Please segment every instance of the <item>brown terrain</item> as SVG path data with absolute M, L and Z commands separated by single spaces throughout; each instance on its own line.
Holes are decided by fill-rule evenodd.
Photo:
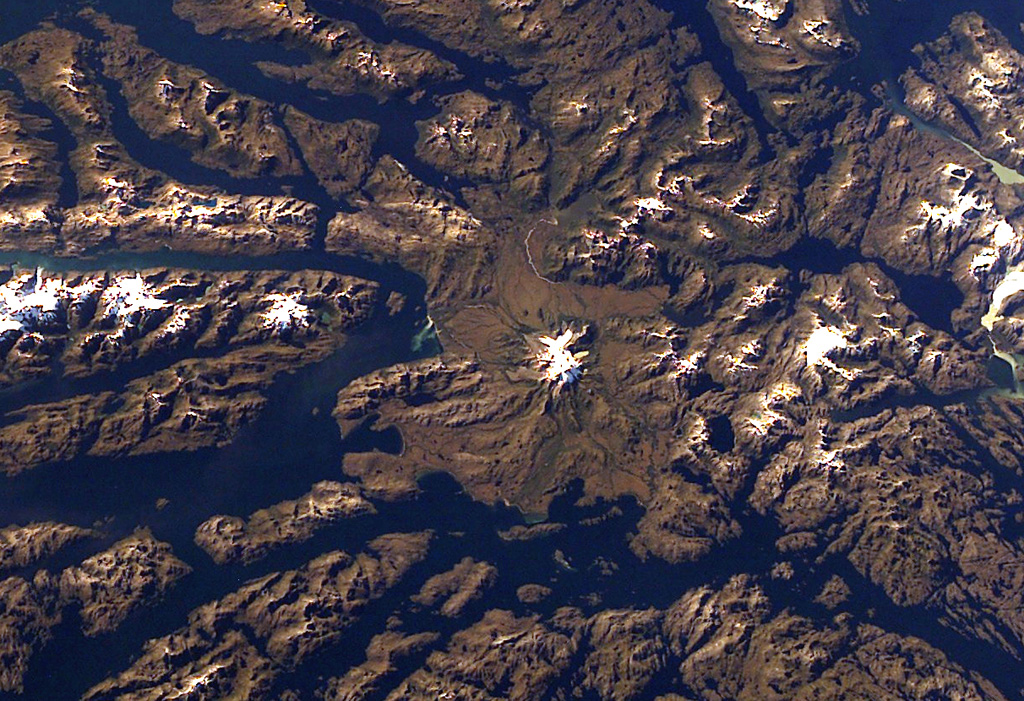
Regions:
M 941 32 L 889 47 L 899 68 L 890 78 L 871 72 L 865 23 L 888 15 L 887 0 L 713 0 L 682 9 L 651 0 L 174 0 L 141 15 L 116 3 L 41 15 L 0 44 L 0 253 L 16 265 L 0 277 L 0 472 L 10 488 L 0 510 L 0 698 L 424 700 L 1014 699 L 1024 693 L 1024 411 L 1017 367 L 1024 358 L 1024 184 L 1019 113 L 1024 100 L 1024 33 L 999 12 L 949 12 Z M 95 655 L 94 669 L 65 670 L 73 654 Z

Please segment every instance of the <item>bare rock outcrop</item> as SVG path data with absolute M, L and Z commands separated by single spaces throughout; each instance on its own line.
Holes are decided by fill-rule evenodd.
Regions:
M 95 535 L 94 530 L 62 523 L 48 521 L 28 523 L 24 526 L 10 525 L 0 529 L 0 572 L 27 566 L 52 555 L 66 546 L 78 541 Z
M 23 682 L 31 657 L 43 647 L 52 637 L 51 629 L 60 623 L 62 618 L 58 594 L 54 580 L 45 572 L 39 572 L 30 582 L 18 576 L 0 580 L 0 692 L 23 691 Z
M 438 639 L 438 634 L 429 632 L 412 634 L 388 631 L 374 636 L 367 648 L 365 661 L 361 664 L 351 668 L 343 676 L 330 678 L 318 692 L 318 697 L 326 701 L 362 701 L 380 693 L 383 683 L 388 676 L 396 671 L 396 663 L 414 654 L 418 653 Z
M 214 253 L 234 253 L 238 244 L 245 244 L 250 254 L 309 248 L 313 240 L 318 214 L 317 206 L 292 197 L 229 194 L 210 187 L 185 185 L 135 161 L 113 135 L 110 104 L 88 55 L 94 45 L 80 34 L 50 26 L 35 30 L 0 48 L 0 65 L 16 73 L 30 98 L 46 103 L 69 128 L 78 142 L 68 159 L 77 179 L 78 201 L 54 226 L 59 251 L 67 255 L 116 246 L 123 249 L 152 250 L 168 247 Z
M 977 13 L 969 12 L 955 16 L 945 34 L 915 48 L 920 65 L 909 69 L 901 76 L 907 106 L 926 120 L 939 124 L 961 140 L 972 145 L 989 157 L 1015 169 L 1024 168 L 1024 130 L 1015 116 L 1024 105 L 1019 86 L 1024 70 L 1024 57 L 1002 33 Z
M 328 193 L 337 199 L 348 197 L 364 184 L 373 164 L 372 151 L 381 127 L 373 123 L 361 120 L 349 120 L 342 122 L 327 122 L 316 119 L 290 106 L 284 110 L 284 122 L 301 150 L 304 161 Z
M 539 132 L 526 124 L 522 115 L 510 104 L 496 102 L 476 93 L 463 92 L 441 98 L 440 103 L 441 111 L 439 115 L 419 125 L 418 156 L 442 172 L 477 183 L 502 183 L 525 201 L 542 201 L 547 183 L 545 169 L 548 159 L 549 147 Z
M 459 617 L 470 603 L 485 596 L 486 592 L 497 581 L 498 569 L 489 563 L 476 561 L 469 557 L 465 557 L 449 571 L 434 576 L 426 581 L 418 594 L 412 597 L 412 601 L 427 607 L 436 607 L 440 615 L 452 618 Z
M 453 201 L 452 196 L 419 180 L 402 164 L 390 156 L 382 156 L 368 175 L 360 196 L 352 199 L 359 211 L 337 213 L 328 226 L 326 245 L 329 251 L 343 254 L 368 256 L 375 260 L 399 263 L 423 276 L 428 281 L 428 298 L 441 306 L 487 288 L 490 272 L 484 265 L 494 257 L 487 248 L 494 240 L 493 233 L 476 217 Z
M 188 151 L 193 161 L 210 168 L 221 169 L 236 177 L 244 178 L 294 176 L 303 173 L 302 163 L 290 145 L 279 112 L 271 103 L 236 91 L 199 69 L 173 62 L 140 44 L 132 27 L 115 23 L 103 15 L 89 13 L 85 16 L 106 36 L 98 48 L 102 53 L 104 71 L 117 82 L 126 101 L 130 115 L 150 139 L 170 142 Z
M 288 544 L 301 542 L 310 538 L 316 531 L 340 520 L 375 512 L 374 505 L 362 496 L 360 488 L 354 484 L 324 481 L 314 484 L 310 492 L 295 500 L 286 501 L 255 512 L 246 519 L 222 515 L 214 516 L 200 524 L 196 531 L 195 540 L 218 564 L 240 561 L 249 564 L 262 558 L 272 549 Z
M 273 573 L 249 582 L 231 594 L 193 610 L 186 626 L 164 637 L 149 641 L 136 661 L 122 673 L 95 686 L 84 696 L 91 701 L 124 698 L 161 698 L 183 689 L 196 690 L 205 698 L 263 699 L 277 676 L 301 663 L 305 658 L 342 638 L 347 628 L 360 617 L 364 610 L 402 580 L 408 571 L 425 557 L 431 537 L 429 533 L 384 535 L 367 544 L 367 551 L 354 556 L 338 551 L 324 554 L 297 569 Z
M 508 699 L 595 697 L 615 701 L 638 701 L 643 698 L 769 700 L 831 698 L 874 699 L 883 697 L 925 699 L 934 696 L 980 700 L 1005 698 L 988 680 L 949 660 L 944 654 L 921 639 L 886 631 L 876 625 L 855 623 L 845 614 L 820 622 L 775 606 L 756 580 L 737 575 L 719 587 L 703 586 L 688 591 L 666 609 L 609 609 L 586 617 L 579 609 L 563 608 L 548 617 L 517 617 L 507 610 L 490 610 L 481 621 L 451 636 L 446 650 L 430 653 L 423 666 L 393 688 L 388 701 L 432 699 L 445 692 L 462 699 Z
M 55 232 L 59 224 L 61 214 L 58 206 L 62 189 L 75 186 L 63 182 L 56 143 L 46 138 L 46 133 L 51 126 L 44 118 L 25 112 L 23 102 L 12 92 L 3 89 L 0 93 L 0 190 L 4 203 L 4 210 L 0 216 L 0 249 L 15 248 L 34 250 L 45 250 L 55 246 Z
M 78 565 L 66 569 L 60 574 L 59 589 L 62 601 L 79 603 L 84 634 L 91 636 L 112 631 L 140 607 L 155 604 L 177 581 L 190 573 L 192 568 L 173 555 L 170 544 L 156 540 L 148 531 L 140 531 L 116 543 L 107 550 L 84 560 Z
M 453 65 L 426 50 L 397 42 L 377 43 L 366 37 L 354 23 L 336 21 L 312 11 L 303 0 L 292 0 L 286 4 L 267 3 L 260 0 L 175 0 L 174 11 L 179 16 L 195 24 L 199 34 L 210 34 L 219 32 L 248 41 L 280 41 L 307 54 L 310 61 L 299 66 L 267 61 L 258 64 L 263 73 L 279 79 L 304 83 L 313 90 L 325 90 L 341 95 L 363 92 L 382 98 L 413 95 L 433 84 L 457 79 L 460 75 Z

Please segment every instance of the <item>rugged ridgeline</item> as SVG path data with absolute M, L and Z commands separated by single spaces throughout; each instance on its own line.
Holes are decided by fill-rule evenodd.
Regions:
M 1016 366 L 1024 351 L 1024 267 L 1019 109 L 1024 97 L 1024 10 L 947 1 L 896 37 L 888 27 L 923 5 L 876 0 L 710 0 L 706 5 L 632 0 L 176 0 L 142 8 L 119 0 L 88 8 L 39 5 L 0 27 L 0 261 L 17 264 L 0 279 L 0 696 L 57 699 L 567 699 L 1014 698 L 1021 692 L 1024 439 Z

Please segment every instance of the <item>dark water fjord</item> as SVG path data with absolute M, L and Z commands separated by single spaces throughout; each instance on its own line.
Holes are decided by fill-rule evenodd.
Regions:
M 438 352 L 429 341 L 416 349 L 412 341 L 424 324 L 423 281 L 396 267 L 329 255 L 322 251 L 265 257 L 209 256 L 170 251 L 146 254 L 103 253 L 83 261 L 18 252 L 0 254 L 0 263 L 43 267 L 50 270 L 141 268 L 167 266 L 220 270 L 281 269 L 327 269 L 372 279 L 410 299 L 405 311 L 391 318 L 382 313 L 328 360 L 279 378 L 263 415 L 225 449 L 113 459 L 88 457 L 32 470 L 0 483 L 0 523 L 52 520 L 98 527 L 104 536 L 73 546 L 43 564 L 53 572 L 73 564 L 140 527 L 147 527 L 195 569 L 157 607 L 136 613 L 116 632 L 91 641 L 79 634 L 77 616 L 70 610 L 53 641 L 32 659 L 23 699 L 75 699 L 96 682 L 127 667 L 146 639 L 167 633 L 184 624 L 188 610 L 232 591 L 243 581 L 275 569 L 298 566 L 320 552 L 338 548 L 358 551 L 369 538 L 384 532 L 432 529 L 438 538 L 427 566 L 371 613 L 338 649 L 320 656 L 287 680 L 289 686 L 311 689 L 318 674 L 340 674 L 359 661 L 369 636 L 383 628 L 379 618 L 404 602 L 426 575 L 440 571 L 467 554 L 498 564 L 503 576 L 492 602 L 513 604 L 515 587 L 528 581 L 569 582 L 553 602 L 572 601 L 590 561 L 580 548 L 587 540 L 571 530 L 542 544 L 507 544 L 497 536 L 498 530 L 524 522 L 519 513 L 472 502 L 448 479 L 438 476 L 424 480 L 424 496 L 409 505 L 378 504 L 379 514 L 327 529 L 302 546 L 286 548 L 254 566 L 217 567 L 191 540 L 197 525 L 213 514 L 243 514 L 305 493 L 315 481 L 344 478 L 339 467 L 345 451 L 399 448 L 393 433 L 377 434 L 368 426 L 343 441 L 330 414 L 338 390 L 353 379 L 378 368 Z M 385 126 L 378 148 L 401 159 L 422 179 L 441 186 L 444 180 L 414 158 L 415 122 L 437 111 L 428 100 L 412 105 L 397 100 L 383 105 L 364 97 L 337 98 L 269 80 L 253 67 L 254 60 L 298 61 L 298 57 L 274 46 L 202 37 L 170 13 L 170 3 L 120 0 L 95 4 L 118 20 L 140 26 L 140 40 L 173 59 L 200 66 L 236 88 L 279 103 L 288 103 L 323 119 L 368 118 Z M 336 207 L 311 177 L 245 182 L 191 162 L 184 151 L 148 140 L 131 120 L 114 83 L 103 81 L 114 105 L 114 133 L 137 161 L 189 184 L 213 185 L 232 192 L 269 195 L 284 188 L 322 207 L 324 223 Z M 70 382 L 57 377 L 0 394 L 0 413 L 121 384 L 148 368 L 134 368 L 85 382 Z M 83 30 L 71 15 L 77 4 L 43 3 L 23 8 L 0 28 L 4 42 L 31 29 L 37 21 L 52 14 Z M 636 522 L 637 506 L 626 501 L 622 506 L 627 515 L 600 528 L 605 556 L 624 554 L 625 521 Z M 57 140 L 64 155 L 75 147 L 72 135 L 55 122 L 50 138 Z M 554 564 L 553 550 L 560 548 L 581 570 L 564 570 Z M 27 109 L 53 119 L 44 106 L 28 103 Z M 568 503 L 553 512 L 577 513 Z M 494 79 L 508 78 L 496 64 Z M 421 624 L 439 627 L 442 622 L 422 619 Z M 14 574 L 32 576 L 34 566 Z
M 263 258 L 202 256 L 175 252 L 141 255 L 111 253 L 89 261 L 66 261 L 20 254 L 0 255 L 0 262 L 63 268 L 179 266 L 212 269 L 327 269 L 364 276 L 407 295 L 412 301 L 405 313 L 367 325 L 330 359 L 281 378 L 262 417 L 224 450 L 120 459 L 86 458 L 38 469 L 0 483 L 0 524 L 52 519 L 83 525 L 98 523 L 105 538 L 77 545 L 44 565 L 56 572 L 144 525 L 195 569 L 159 606 L 137 613 L 116 632 L 91 641 L 81 637 L 72 613 L 49 646 L 32 659 L 24 699 L 76 699 L 90 686 L 127 666 L 146 640 L 184 625 L 189 609 L 224 595 L 249 578 L 277 569 L 298 566 L 317 554 L 337 547 L 357 552 L 368 539 L 385 532 L 433 529 L 438 537 L 429 559 L 346 635 L 342 644 L 317 656 L 282 680 L 282 686 L 310 692 L 320 675 L 339 674 L 361 661 L 364 646 L 393 610 L 401 611 L 409 630 L 449 630 L 467 621 L 448 622 L 409 608 L 407 600 L 424 579 L 467 555 L 496 564 L 500 572 L 497 588 L 487 596 L 487 607 L 515 607 L 515 587 L 531 581 L 552 586 L 555 595 L 536 609 L 544 613 L 569 602 L 587 608 L 666 605 L 689 587 L 708 582 L 719 584 L 735 572 L 767 572 L 775 557 L 773 528 L 747 514 L 742 538 L 721 549 L 712 562 L 673 567 L 652 561 L 641 563 L 626 548 L 626 537 L 640 515 L 639 505 L 627 498 L 616 504 L 623 513 L 596 526 L 579 526 L 580 518 L 604 513 L 610 504 L 583 509 L 572 506 L 579 494 L 571 491 L 552 506 L 551 519 L 571 524 L 557 536 L 527 543 L 505 543 L 496 532 L 524 521 L 515 511 L 473 503 L 448 477 L 425 478 L 423 496 L 408 504 L 378 504 L 379 514 L 329 528 L 304 545 L 282 549 L 256 565 L 218 567 L 191 542 L 195 527 L 213 513 L 242 514 L 302 494 L 318 479 L 343 479 L 339 466 L 344 452 L 396 447 L 394 434 L 377 435 L 368 427 L 344 442 L 330 416 L 337 390 L 353 379 L 372 370 L 435 352 L 436 346 L 412 350 L 412 339 L 424 322 L 422 281 L 400 269 L 316 252 Z M 302 56 L 273 45 L 202 37 L 171 13 L 169 0 L 101 0 L 94 6 L 140 29 L 140 40 L 173 60 L 196 65 L 241 90 L 334 121 L 357 117 L 385 124 L 377 150 L 395 155 L 423 180 L 441 186 L 445 179 L 415 158 L 415 122 L 436 112 L 430 100 L 381 102 L 362 96 L 339 98 L 267 79 L 253 64 L 258 60 L 298 63 Z M 115 129 L 133 157 L 186 183 L 215 185 L 236 192 L 270 193 L 286 185 L 298 196 L 316 203 L 328 212 L 335 206 L 311 178 L 247 183 L 196 165 L 176 148 L 152 143 L 132 124 L 123 101 L 107 82 L 115 107 Z M 885 607 L 884 596 L 853 572 L 843 572 L 861 609 L 872 609 L 888 629 L 919 635 L 957 660 L 1012 689 L 1008 660 L 972 645 L 910 610 Z M 14 38 L 57 9 L 67 16 L 74 3 L 45 0 L 35 3 L 0 3 L 0 41 Z M 510 84 L 508 68 L 446 52 L 468 78 L 441 91 Z M 829 573 L 822 571 L 801 584 L 768 584 L 776 601 L 813 614 L 809 601 Z M 55 382 L 0 396 L 0 411 L 87 389 Z M 360 23 L 367 35 L 384 37 L 391 29 L 369 14 L 333 0 L 316 0 L 317 9 Z M 701 2 L 658 2 L 698 28 L 702 40 L 713 43 L 717 35 Z M 895 10 L 879 10 L 854 28 L 881 38 L 896 30 L 887 24 L 902 12 L 921 13 L 922 2 L 914 0 Z M 727 54 L 715 53 L 715 64 L 746 108 L 754 106 Z M 787 263 L 816 270 L 826 252 L 796 249 Z M 908 40 L 902 35 L 899 44 L 880 44 L 901 57 Z M 431 48 L 422 37 L 409 33 L 396 37 Z M 525 106 L 525 96 L 509 89 L 503 94 Z M 942 16 L 964 3 L 940 3 Z M 729 431 L 722 427 L 722 448 L 730 444 Z M 162 511 L 155 507 L 161 497 L 170 502 Z M 482 604 L 468 613 L 469 620 L 480 613 Z M 771 130 L 761 118 L 758 130 Z

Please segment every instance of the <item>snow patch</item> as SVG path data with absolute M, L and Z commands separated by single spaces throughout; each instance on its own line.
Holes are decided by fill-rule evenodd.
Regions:
M 543 379 L 553 385 L 556 393 L 563 387 L 574 383 L 580 379 L 583 371 L 582 360 L 588 355 L 588 351 L 572 352 L 570 347 L 581 336 L 569 328 L 556 337 L 541 335 L 537 339 L 541 346 L 535 357 L 535 361 L 543 374 Z
M 763 20 L 771 22 L 778 21 L 782 16 L 788 3 L 784 2 L 774 2 L 771 0 L 734 0 L 735 6 L 739 9 L 752 13 Z
M 724 353 L 721 357 L 727 363 L 726 373 L 732 375 L 743 372 L 753 371 L 757 369 L 756 363 L 761 357 L 763 350 L 762 342 L 758 339 L 752 339 L 743 344 L 738 350 L 737 354 Z
M 756 284 L 752 286 L 749 294 L 743 298 L 744 309 L 751 310 L 762 307 L 777 296 L 781 291 L 777 283 L 777 278 L 774 278 L 766 284 Z
M 830 354 L 837 350 L 848 348 L 850 343 L 846 335 L 839 328 L 829 325 L 821 325 L 820 320 L 816 320 L 816 327 L 807 340 L 804 345 L 806 356 L 807 367 L 823 367 L 831 370 L 850 380 L 857 376 L 857 371 L 839 367 L 829 358 Z
M 268 295 L 265 300 L 271 304 L 262 314 L 264 326 L 279 331 L 294 330 L 310 327 L 312 315 L 310 308 L 299 300 L 296 295 L 288 295 L 274 292 Z
M 115 318 L 126 327 L 134 326 L 147 311 L 159 309 L 168 306 L 169 302 L 158 298 L 152 293 L 152 289 L 137 272 L 134 277 L 117 278 L 106 287 L 101 296 L 105 319 Z
M 33 273 L 27 272 L 16 275 L 0 287 L 0 336 L 10 332 L 31 332 L 46 324 L 51 324 L 56 321 L 61 311 L 71 304 L 81 301 L 98 288 L 93 280 L 78 286 L 69 286 L 62 278 L 45 278 L 42 269 L 38 269 Z

